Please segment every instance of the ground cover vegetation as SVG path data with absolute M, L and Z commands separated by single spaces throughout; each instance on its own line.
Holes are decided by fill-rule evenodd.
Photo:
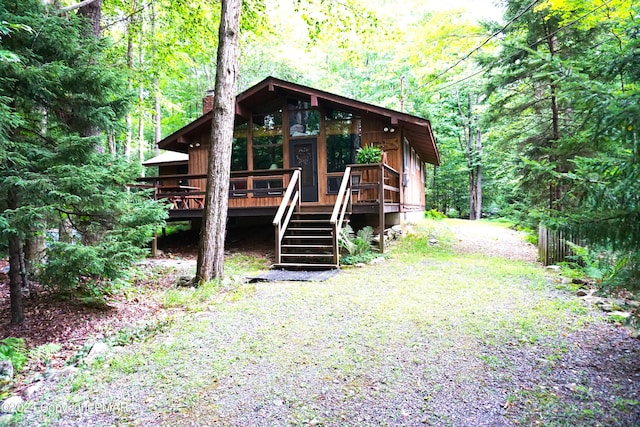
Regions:
M 129 333 L 118 334 L 130 345 L 114 347 L 74 376 L 60 381 L 15 416 L 18 423 L 59 425 L 122 424 L 223 425 L 477 425 L 483 423 L 513 425 L 632 425 L 640 407 L 634 361 L 640 348 L 624 329 L 613 325 L 574 295 L 571 283 L 564 284 L 534 263 L 513 257 L 523 247 L 532 259 L 532 249 L 507 227 L 478 223 L 473 230 L 484 235 L 492 229 L 511 260 L 482 249 L 462 254 L 456 245 L 478 243 L 458 233 L 460 224 L 440 220 L 421 223 L 407 236 L 392 245 L 387 263 L 347 269 L 324 282 L 253 283 L 228 281 L 197 301 L 171 299 L 174 308 L 185 312 L 143 339 L 129 341 Z M 53 409 L 81 407 L 100 401 L 101 411 L 39 410 L 42 403 Z M 234 271 L 254 271 L 263 267 L 234 256 Z M 429 237 L 437 238 L 438 244 L 429 243 Z

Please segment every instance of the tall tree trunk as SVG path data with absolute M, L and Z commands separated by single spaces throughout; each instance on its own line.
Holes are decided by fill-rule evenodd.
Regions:
M 144 86 L 140 82 L 138 94 L 139 107 L 138 130 L 138 157 L 140 162 L 144 161 L 145 148 L 144 125 Z
M 480 219 L 482 216 L 482 172 L 482 135 L 478 123 L 476 129 L 475 150 L 476 159 L 475 164 L 475 195 L 476 199 L 475 204 L 476 210 L 475 215 L 475 219 Z
M 209 149 L 209 156 L 206 192 L 206 198 L 197 266 L 196 281 L 200 283 L 224 277 L 224 245 L 226 230 L 230 168 L 234 120 L 235 90 L 237 80 L 239 48 L 238 43 L 240 15 L 242 0 L 222 0 L 221 20 L 220 21 L 216 79 L 211 138 Z
M 91 23 L 91 31 L 93 36 L 100 39 L 101 27 L 100 29 L 101 12 L 102 0 L 94 0 L 78 9 L 78 14 L 87 18 Z
M 463 124 L 463 132 L 465 139 L 465 146 L 460 148 L 464 150 L 467 162 L 468 179 L 469 187 L 469 220 L 476 220 L 481 218 L 482 206 L 482 165 L 481 161 L 482 145 L 479 118 L 474 112 L 474 101 L 470 92 L 467 96 L 466 115 L 462 107 L 458 95 L 458 107 L 461 120 Z
M 154 144 L 156 156 L 160 154 L 160 149 L 158 145 L 161 139 L 161 115 L 160 94 L 159 81 L 157 77 L 153 81 L 154 91 L 154 121 L 155 133 Z
M 144 102 L 144 85 L 142 79 L 139 84 L 138 91 L 138 106 L 139 110 L 138 127 L 138 157 L 140 162 L 144 161 L 145 146 L 144 129 L 144 119 L 145 115 L 144 113 L 145 109 Z M 142 29 L 140 33 L 139 58 L 139 69 L 142 70 L 144 61 L 143 55 L 142 42 Z
M 22 282 L 21 278 L 22 264 L 21 260 L 22 256 L 22 244 L 18 235 L 12 233 L 9 237 L 9 264 L 10 268 L 9 275 L 10 295 L 11 317 L 11 324 L 21 323 L 24 319 L 24 309 L 22 293 Z M 9 188 L 8 193 L 7 207 L 12 210 L 18 208 L 18 197 L 13 188 Z
M 156 46 L 156 16 L 154 3 L 153 0 L 150 4 L 150 14 L 152 53 L 151 60 L 154 76 L 153 82 L 154 104 L 154 147 L 156 155 L 160 155 L 160 150 L 158 144 L 161 139 L 161 115 L 160 94 L 160 90 L 158 74 L 157 47 Z
M 144 159 L 145 145 L 144 134 L 144 122 L 145 116 L 144 93 L 144 86 L 143 73 L 145 61 L 143 46 L 144 46 L 144 18 L 141 18 L 140 25 L 140 29 L 138 43 L 138 69 L 140 73 L 140 81 L 138 85 L 138 160 L 143 163 Z
M 549 149 L 560 139 L 559 107 L 557 94 L 559 89 L 557 84 L 552 82 L 550 85 L 550 103 L 552 118 L 552 134 L 548 142 Z M 558 203 L 562 196 L 562 191 L 560 187 L 551 182 L 549 184 L 549 209 L 559 209 Z M 555 57 L 557 50 L 557 38 L 554 32 L 550 32 L 550 29 L 545 26 L 545 30 L 547 33 L 547 44 L 551 58 Z M 549 160 L 555 164 L 555 170 L 560 172 L 561 168 L 557 158 L 551 155 Z
M 129 73 L 128 78 L 128 85 L 129 91 L 132 91 L 133 85 L 134 46 L 134 26 L 136 14 L 133 12 L 127 23 L 127 68 Z M 130 109 L 126 116 L 126 128 L 125 157 L 128 161 L 131 157 L 131 153 L 133 129 L 133 122 L 131 110 Z M 131 8 L 132 12 L 136 10 L 136 0 L 132 2 Z
M 111 155 L 113 159 L 115 159 L 117 154 L 117 147 L 115 137 L 111 131 L 107 135 L 108 146 L 109 152 Z
M 472 169 L 469 173 L 469 219 L 474 220 L 478 219 L 476 215 L 477 209 L 477 192 L 476 194 L 477 189 L 475 175 Z
M 30 273 L 34 272 L 37 265 L 42 261 L 44 253 L 46 249 L 45 241 L 44 237 L 34 232 L 32 232 L 30 236 L 25 240 L 24 250 L 25 260 L 25 264 L 26 270 Z

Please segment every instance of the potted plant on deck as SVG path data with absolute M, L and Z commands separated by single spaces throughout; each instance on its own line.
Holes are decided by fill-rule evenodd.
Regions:
M 361 147 L 357 152 L 356 159 L 357 164 L 377 164 L 383 162 L 384 154 L 382 149 L 375 146 L 371 145 L 369 146 Z

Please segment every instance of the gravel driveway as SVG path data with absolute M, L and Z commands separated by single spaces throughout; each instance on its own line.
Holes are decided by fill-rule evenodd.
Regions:
M 325 282 L 284 282 L 251 284 L 224 293 L 202 312 L 189 315 L 168 332 L 140 344 L 113 349 L 105 360 L 48 392 L 24 414 L 23 425 L 89 426 L 93 425 L 190 426 L 278 426 L 301 425 L 351 426 L 394 426 L 637 425 L 640 418 L 640 345 L 626 330 L 606 323 L 598 313 L 565 290 L 556 289 L 555 279 L 534 263 L 535 249 L 522 241 L 516 232 L 492 224 L 449 221 L 419 225 L 412 235 L 395 244 L 387 263 L 346 270 Z M 428 237 L 436 235 L 440 243 L 430 246 Z
M 460 253 L 482 254 L 500 257 L 513 260 L 518 260 L 535 263 L 537 259 L 537 248 L 532 244 L 526 242 L 524 233 L 508 228 L 504 224 L 498 225 L 481 221 L 471 221 L 455 219 L 448 219 L 446 222 L 455 238 L 453 244 L 454 249 Z

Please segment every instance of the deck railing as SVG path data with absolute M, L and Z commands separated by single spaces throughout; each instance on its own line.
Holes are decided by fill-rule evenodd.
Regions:
M 400 173 L 386 164 L 365 164 L 363 165 L 350 165 L 353 197 L 356 204 L 368 204 L 377 206 L 378 210 L 380 237 L 379 249 L 382 254 L 384 251 L 384 241 L 385 217 L 386 207 L 390 205 L 398 205 L 400 202 Z
M 293 214 L 296 210 L 300 210 L 300 197 L 301 191 L 300 174 L 300 170 L 295 170 L 292 175 L 287 188 L 277 212 L 272 223 L 275 227 L 276 251 L 276 263 L 281 264 L 281 246 L 282 240 L 288 226 L 290 220 Z
M 339 266 L 339 254 L 340 256 L 339 243 L 340 235 L 347 210 L 351 212 L 352 195 L 351 186 L 351 167 L 347 166 L 345 170 L 332 213 L 330 221 L 333 230 L 333 244 L 334 264 Z
M 252 203 L 247 199 L 260 199 L 260 206 L 270 205 L 277 206 L 289 183 L 296 169 L 271 169 L 267 170 L 241 171 L 231 171 L 229 185 L 229 207 L 251 207 Z M 137 181 L 146 184 L 138 184 L 137 187 L 150 188 L 154 190 L 153 195 L 156 200 L 169 200 L 171 210 L 187 210 L 200 209 L 204 208 L 205 190 L 207 175 L 203 174 L 177 174 L 145 177 L 138 178 Z
M 385 164 L 359 164 L 355 165 L 350 165 L 352 177 L 354 195 L 356 196 L 355 203 L 367 203 L 394 204 L 400 203 L 400 173 L 389 166 Z

